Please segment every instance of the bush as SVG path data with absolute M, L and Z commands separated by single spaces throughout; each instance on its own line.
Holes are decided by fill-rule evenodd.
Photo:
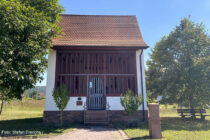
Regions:
M 60 123 L 62 127 L 63 121 L 62 123 L 63 119 L 63 111 L 66 107 L 70 99 L 70 97 L 68 95 L 68 91 L 65 85 L 62 85 L 56 89 L 54 89 L 53 93 L 53 97 L 56 104 L 56 105 L 60 111 Z
M 130 89 L 128 89 L 124 97 L 123 98 L 121 94 L 120 101 L 121 105 L 122 105 L 126 112 L 127 113 L 130 115 L 131 115 L 137 111 L 142 102 L 142 100 L 141 96 L 135 95 L 134 94 Z

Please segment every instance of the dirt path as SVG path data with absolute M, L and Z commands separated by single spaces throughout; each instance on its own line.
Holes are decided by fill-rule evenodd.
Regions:
M 112 128 L 106 127 L 102 127 L 96 126 L 95 127 L 85 128 L 80 128 L 76 129 L 71 132 L 66 133 L 61 135 L 48 138 L 40 138 L 40 140 L 124 140 L 129 138 L 124 134 L 125 133 L 121 130 L 119 130 Z

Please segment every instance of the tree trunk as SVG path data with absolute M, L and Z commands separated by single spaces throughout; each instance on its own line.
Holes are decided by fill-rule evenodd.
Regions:
M 191 115 L 192 118 L 196 118 L 195 115 L 194 109 L 193 98 L 192 94 L 191 93 L 189 97 L 190 101 L 190 110 L 192 117 Z
M 3 106 L 4 105 L 4 101 L 2 100 L 1 104 L 0 115 L 2 114 Z
M 63 110 L 60 110 L 60 126 L 64 125 L 63 124 Z

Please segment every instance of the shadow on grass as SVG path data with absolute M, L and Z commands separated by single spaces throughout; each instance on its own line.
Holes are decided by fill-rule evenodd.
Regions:
M 199 119 L 195 119 L 187 118 L 184 119 L 176 117 L 162 117 L 161 119 L 161 123 L 162 131 L 169 130 L 173 130 L 180 131 L 184 130 L 189 131 L 206 131 L 210 130 L 210 120 L 207 120 L 203 121 Z
M 162 117 L 161 120 L 161 126 L 162 132 L 169 130 L 176 131 L 206 131 L 210 130 L 210 120 L 201 121 L 200 119 L 194 119 L 188 118 L 184 119 L 177 117 Z M 129 127 L 124 124 L 120 123 L 117 123 L 113 125 L 123 130 L 130 131 L 131 134 L 135 132 L 136 133 L 140 133 L 142 132 L 141 136 L 130 138 L 129 140 L 149 139 L 151 139 L 149 136 L 148 122 L 140 122 L 137 127 Z M 146 133 L 145 131 L 146 129 Z
M 140 140 L 144 139 L 148 140 L 152 139 L 148 136 L 141 136 L 143 137 L 138 137 L 127 139 L 128 140 Z
M 62 127 L 55 126 L 51 125 L 44 124 L 42 120 L 42 117 L 38 118 L 28 118 L 24 119 L 8 120 L 4 120 L 0 121 L 0 136 L 3 137 L 18 136 L 39 135 L 46 135 L 50 134 L 54 135 L 61 134 L 64 130 L 73 128 L 77 127 L 78 124 L 68 124 Z

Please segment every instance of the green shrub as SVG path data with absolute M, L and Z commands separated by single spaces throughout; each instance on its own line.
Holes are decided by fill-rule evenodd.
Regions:
M 126 112 L 127 113 L 130 115 L 131 115 L 137 111 L 142 102 L 142 100 L 141 96 L 135 95 L 134 94 L 130 89 L 128 89 L 124 97 L 123 98 L 121 94 L 120 101 L 121 105 L 122 105 Z
M 64 85 L 62 85 L 56 89 L 54 89 L 53 93 L 53 97 L 56 104 L 56 105 L 60 111 L 60 123 L 62 127 L 63 121 L 63 111 L 66 107 L 70 99 L 69 95 L 68 97 L 68 92 L 66 86 Z

